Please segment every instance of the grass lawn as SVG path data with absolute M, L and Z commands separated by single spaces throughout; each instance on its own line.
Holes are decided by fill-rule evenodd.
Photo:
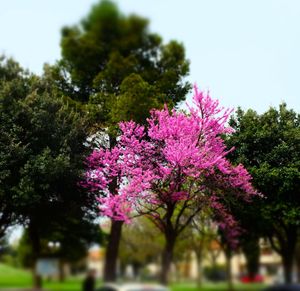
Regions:
M 226 283 L 220 283 L 216 284 L 210 283 L 212 284 L 206 283 L 201 288 L 197 288 L 194 284 L 177 284 L 172 286 L 171 290 L 174 291 L 226 291 L 228 290 L 227 285 Z M 258 291 L 263 290 L 264 286 L 265 285 L 259 284 L 237 284 L 239 285 L 235 285 L 234 290 L 237 291 Z
M 31 278 L 31 274 L 29 272 L 19 269 L 14 268 L 0 263 L 0 288 L 7 287 L 30 287 L 32 282 Z
M 0 289 L 11 288 L 15 287 L 24 288 L 31 288 L 31 273 L 27 271 L 16 269 L 6 265 L 0 264 Z M 63 283 L 57 282 L 44 282 L 44 289 L 51 291 L 81 291 L 81 285 L 82 281 L 78 278 L 72 278 L 67 280 Z M 172 285 L 171 290 L 174 291 L 226 291 L 227 287 L 226 283 L 214 284 L 205 284 L 202 288 L 198 289 L 194 284 L 176 284 Z M 235 291 L 258 291 L 263 289 L 263 285 L 251 284 L 240 284 L 235 287 Z
M 18 288 L 30 288 L 32 285 L 32 277 L 31 272 L 19 269 L 14 268 L 0 263 L 0 289 L 17 287 Z M 81 279 L 72 278 L 67 280 L 63 283 L 54 281 L 50 282 L 44 281 L 44 288 L 51 291 L 81 291 Z

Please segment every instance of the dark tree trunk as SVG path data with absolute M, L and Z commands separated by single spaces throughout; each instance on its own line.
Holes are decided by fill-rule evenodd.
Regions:
M 32 220 L 29 225 L 28 231 L 30 240 L 31 242 L 32 248 L 33 264 L 32 268 L 33 274 L 33 285 L 34 289 L 38 289 L 36 290 L 42 289 L 42 280 L 41 276 L 37 274 L 36 265 L 38 258 L 39 258 L 41 246 L 40 245 L 40 239 L 39 235 L 38 230 L 35 223 Z
M 292 278 L 293 266 L 295 255 L 297 239 L 297 229 L 296 227 L 292 227 L 286 230 L 286 243 L 283 245 L 281 245 L 281 253 L 284 270 L 284 274 L 285 282 L 288 283 L 292 283 Z
M 120 260 L 119 271 L 119 275 L 122 280 L 126 277 L 126 271 L 127 263 L 125 263 L 121 261 Z
M 165 247 L 162 254 L 162 260 L 161 271 L 160 280 L 161 284 L 166 285 L 168 284 L 168 277 L 170 269 L 173 259 L 173 255 L 176 237 L 177 236 L 170 235 L 168 236 L 167 234 L 166 238 L 166 242 Z
M 233 283 L 232 272 L 231 261 L 232 255 L 230 250 L 226 250 L 225 252 L 226 262 L 226 272 L 228 285 L 228 289 L 229 291 L 233 290 Z
M 296 260 L 297 274 L 297 282 L 300 283 L 300 261 L 298 257 Z
M 65 280 L 64 264 L 65 263 L 61 260 L 60 259 L 59 266 L 59 280 L 60 282 L 64 282 Z
M 108 244 L 105 257 L 104 274 L 104 282 L 115 282 L 117 278 L 117 263 L 119 248 L 121 237 L 123 221 L 118 221 L 111 219 L 111 229 L 108 241 Z M 115 193 L 117 196 L 118 181 L 115 176 L 109 184 L 109 189 L 111 193 Z M 111 135 L 109 136 L 110 142 L 110 150 L 116 145 L 116 137 Z
M 117 264 L 118 254 L 121 236 L 123 221 L 118 221 L 112 220 L 111 231 L 109 237 L 107 249 L 105 258 L 104 275 L 104 281 L 107 282 L 115 282 L 117 278 Z
M 284 271 L 284 275 L 285 283 L 292 283 L 292 279 L 293 263 L 293 257 L 292 255 L 287 253 L 282 256 L 283 265 Z
M 281 256 L 283 266 L 284 270 L 284 275 L 285 283 L 290 284 L 292 281 L 292 276 L 294 259 L 296 254 L 296 249 L 298 230 L 297 226 L 293 225 L 286 225 L 282 222 L 281 224 L 283 231 L 275 229 L 275 233 L 274 237 L 272 235 L 269 236 L 269 240 L 273 249 Z M 278 244 L 275 243 L 274 238 L 275 236 Z
M 137 280 L 139 279 L 140 275 L 140 270 L 141 266 L 140 263 L 136 262 L 133 262 L 132 264 L 134 279 Z
M 253 236 L 246 236 L 243 241 L 242 246 L 243 252 L 246 258 L 246 260 L 247 272 L 250 279 L 253 280 L 258 273 L 259 271 L 259 260 L 260 254 L 259 241 L 259 237 L 257 236 L 251 235 Z
M 298 239 L 296 250 L 296 256 L 295 256 L 297 271 L 297 282 L 300 283 L 300 242 Z M 298 238 L 299 240 L 299 237 Z

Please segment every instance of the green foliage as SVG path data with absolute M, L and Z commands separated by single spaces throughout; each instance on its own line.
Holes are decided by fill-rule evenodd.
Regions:
M 161 107 L 164 103 L 175 105 L 184 99 L 191 86 L 183 80 L 189 74 L 189 63 L 186 59 L 183 45 L 175 41 L 164 44 L 160 36 L 149 31 L 148 20 L 136 15 L 124 16 L 115 4 L 109 1 L 102 1 L 95 5 L 81 23 L 75 26 L 63 28 L 61 41 L 62 53 L 62 58 L 58 65 L 52 71 L 59 87 L 67 96 L 82 103 L 89 103 L 89 111 L 98 123 L 108 125 L 114 124 L 121 120 L 133 119 L 139 122 L 145 120 L 149 113 L 149 109 L 153 107 Z
M 115 103 L 111 110 L 111 120 L 115 123 L 126 120 L 134 120 L 141 123 L 145 122 L 145 118 L 149 113 L 150 109 L 159 107 L 159 105 L 155 99 L 150 97 L 155 96 L 155 88 L 143 80 L 140 75 L 136 74 L 131 74 L 122 81 L 120 89 L 120 94 L 116 98 Z
M 30 75 L 22 70 L 19 65 L 10 60 L 0 62 L 0 70 L 2 78 L 0 82 L 0 150 L 1 159 L 0 166 L 0 225 L 3 230 L 13 223 L 21 223 L 29 228 L 29 237 L 34 227 L 35 238 L 42 248 L 43 241 L 57 240 L 61 242 L 65 260 L 77 259 L 85 255 L 86 248 L 91 241 L 99 241 L 99 228 L 91 222 L 95 216 L 96 207 L 94 197 L 83 191 L 78 186 L 83 167 L 83 162 L 88 150 L 84 143 L 87 137 L 89 125 L 83 110 L 69 105 L 51 77 L 47 72 L 41 77 Z M 64 236 L 67 231 L 69 236 Z M 23 252 L 28 254 L 28 249 Z
M 14 222 L 18 222 L 20 217 L 15 215 L 13 210 L 18 203 L 18 200 L 15 194 L 14 187 L 18 182 L 19 174 L 17 170 L 25 157 L 28 145 L 25 143 L 20 142 L 20 138 L 25 134 L 21 124 L 17 121 L 20 116 L 20 104 L 22 96 L 26 96 L 29 92 L 29 88 L 33 79 L 28 73 L 22 70 L 18 64 L 11 59 L 7 59 L 1 56 L 0 61 L 0 145 L 0 237 L 4 235 L 6 228 Z
M 295 232 L 299 225 L 300 215 L 300 116 L 292 110 L 287 109 L 286 104 L 280 104 L 279 109 L 271 108 L 266 112 L 260 115 L 251 110 L 243 112 L 240 108 L 231 120 L 231 124 L 236 132 L 228 138 L 228 145 L 237 147 L 235 151 L 231 153 L 231 159 L 237 163 L 243 163 L 252 175 L 254 186 L 266 197 L 246 207 L 245 216 L 241 210 L 239 218 L 249 227 L 250 231 L 254 231 L 256 226 L 258 232 L 270 237 L 276 237 L 281 246 L 281 251 L 287 250 L 290 239 L 294 240 Z

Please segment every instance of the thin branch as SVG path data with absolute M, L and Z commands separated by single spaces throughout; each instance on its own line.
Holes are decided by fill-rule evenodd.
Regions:
M 201 210 L 202 206 L 199 206 L 195 211 L 187 220 L 183 225 L 179 228 L 177 233 L 179 234 L 189 225 L 192 220 L 200 210 Z
M 188 200 L 185 200 L 182 207 L 181 208 L 177 216 L 175 224 L 175 229 L 176 233 L 179 227 L 179 222 L 181 217 L 185 210 L 188 206 Z

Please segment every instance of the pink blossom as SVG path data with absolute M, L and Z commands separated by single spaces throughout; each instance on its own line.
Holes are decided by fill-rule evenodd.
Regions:
M 233 149 L 227 149 L 220 135 L 232 133 L 232 129 L 226 124 L 232 111 L 220 107 L 218 101 L 211 98 L 209 94 L 199 91 L 195 85 L 193 101 L 194 106 L 189 108 L 189 112 L 185 113 L 174 110 L 169 111 L 167 107 L 161 110 L 152 110 L 146 126 L 142 126 L 132 121 L 120 123 L 120 134 L 116 146 L 109 150 L 105 149 L 94 150 L 87 160 L 87 169 L 84 186 L 97 193 L 101 213 L 114 219 L 127 221 L 134 215 L 138 213 L 143 214 L 152 212 L 152 217 L 157 218 L 156 208 L 171 203 L 175 205 L 181 201 L 188 201 L 190 206 L 194 205 L 198 210 L 199 204 L 208 205 L 217 212 L 223 219 L 220 225 L 224 228 L 233 227 L 234 221 L 218 198 L 227 193 L 248 201 L 257 193 L 251 184 L 251 177 L 247 171 L 242 165 L 232 166 L 225 156 Z M 110 185 L 114 179 L 116 186 L 112 189 Z

